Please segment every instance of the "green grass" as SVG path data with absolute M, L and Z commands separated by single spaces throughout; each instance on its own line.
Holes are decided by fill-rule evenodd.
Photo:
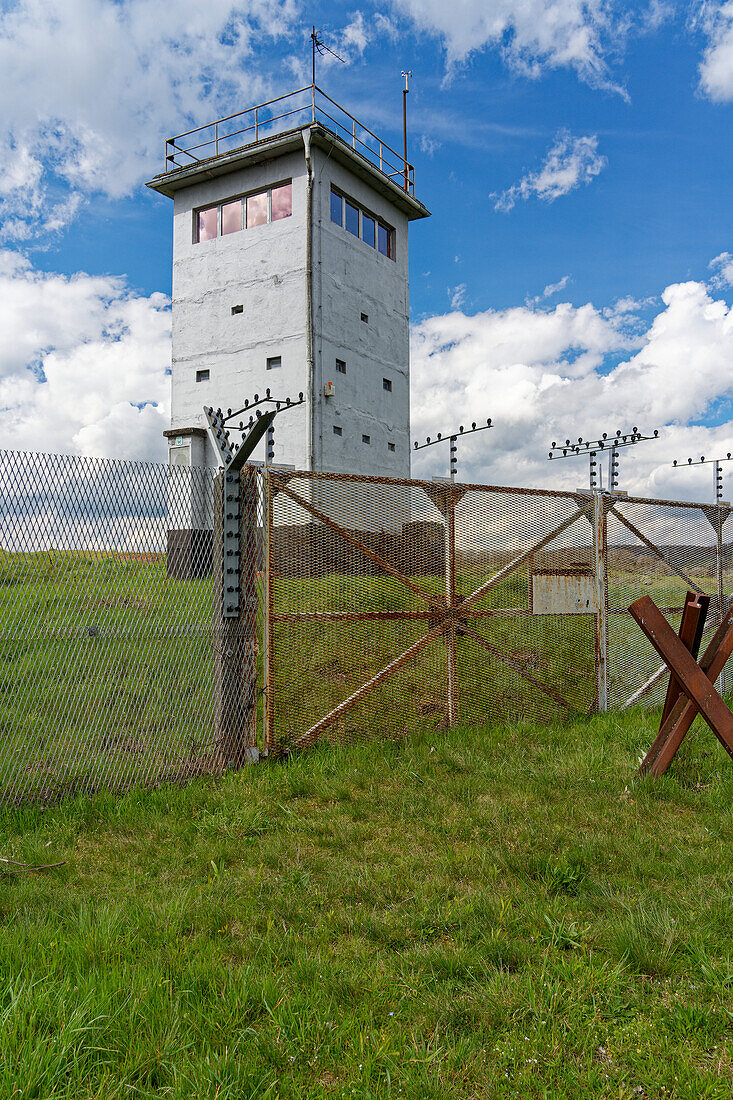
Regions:
M 705 728 L 694 727 L 670 773 L 660 781 L 635 779 L 637 759 L 653 738 L 657 714 L 640 712 L 542 727 L 527 724 L 413 733 L 399 741 L 317 748 L 301 757 L 170 788 L 73 800 L 51 808 L 6 809 L 0 813 L 0 855 L 29 862 L 68 861 L 60 869 L 13 876 L 0 872 L 0 1096 L 26 1098 L 337 1098 L 449 1098 L 730 1097 L 733 1092 L 733 779 L 728 759 Z

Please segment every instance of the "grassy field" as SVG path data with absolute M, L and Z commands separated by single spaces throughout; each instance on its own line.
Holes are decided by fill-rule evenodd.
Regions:
M 671 772 L 661 781 L 635 779 L 637 759 L 653 737 L 655 714 L 636 713 L 539 728 L 530 724 L 416 733 L 398 742 L 317 748 L 305 756 L 175 788 L 74 800 L 52 808 L 6 809 L 0 813 L 0 855 L 29 863 L 67 862 L 58 869 L 13 875 L 0 870 L 0 1096 L 46 1100 L 139 1097 L 293 1100 L 304 1098 L 634 1098 L 729 1098 L 733 1093 L 733 784 L 729 760 L 705 728 L 693 730 Z

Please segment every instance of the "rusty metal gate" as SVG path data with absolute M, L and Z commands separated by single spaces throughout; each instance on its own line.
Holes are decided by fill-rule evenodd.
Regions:
M 605 573 L 605 504 L 588 494 L 271 470 L 263 472 L 265 531 L 264 675 L 266 696 L 264 742 L 265 751 L 307 747 L 320 737 L 339 740 L 359 736 L 396 737 L 417 721 L 450 725 L 491 719 L 540 719 L 607 706 L 607 579 Z

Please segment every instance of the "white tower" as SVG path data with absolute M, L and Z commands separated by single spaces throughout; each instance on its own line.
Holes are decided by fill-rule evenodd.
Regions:
M 269 388 L 274 398 L 305 396 L 305 405 L 277 417 L 274 461 L 298 468 L 409 477 L 410 453 L 408 222 L 430 214 L 414 196 L 413 169 L 403 158 L 314 86 L 309 87 L 168 141 L 165 171 L 147 185 L 174 200 L 172 401 L 169 440 L 172 463 L 215 465 L 217 461 L 205 431 L 204 404 L 234 409 Z

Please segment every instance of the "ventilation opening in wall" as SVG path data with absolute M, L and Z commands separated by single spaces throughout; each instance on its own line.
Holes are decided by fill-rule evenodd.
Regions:
M 369 322 L 369 317 L 367 313 L 363 312 L 361 314 L 361 320 L 364 324 Z
M 281 356 L 267 357 L 266 369 L 268 370 L 277 369 L 281 367 Z
M 243 314 L 243 304 L 239 304 L 231 307 L 231 314 L 236 315 Z
M 346 374 L 346 362 L 340 359 L 336 359 L 335 363 L 337 372 L 342 374 Z
M 201 369 L 196 371 L 196 382 L 203 382 L 208 381 L 210 377 L 210 373 L 209 369 Z
M 395 443 L 389 442 L 388 445 L 388 450 L 391 452 L 395 452 Z
M 383 389 L 388 392 L 392 392 L 392 380 L 385 378 L 383 378 Z
M 365 444 L 370 444 L 371 440 L 370 435 L 366 434 L 362 434 L 362 442 Z
M 333 425 L 333 433 L 337 436 L 342 436 L 342 427 L 337 425 Z

